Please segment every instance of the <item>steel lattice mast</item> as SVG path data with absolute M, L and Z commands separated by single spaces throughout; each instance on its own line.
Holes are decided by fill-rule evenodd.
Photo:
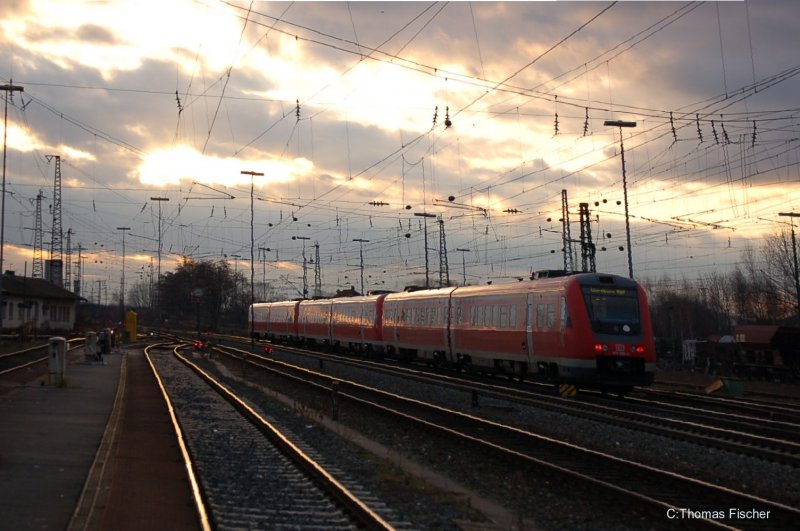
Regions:
M 63 268 L 62 220 L 61 183 L 62 182 L 61 167 L 61 160 L 59 155 L 47 155 L 47 161 L 55 159 L 54 187 L 52 212 L 53 216 L 52 221 L 51 256 L 51 276 L 50 281 L 59 286 L 63 286 L 63 279 L 62 274 Z
M 43 195 L 42 189 L 40 190 L 36 197 L 34 235 L 32 277 L 35 278 L 43 278 L 43 242 L 42 225 L 41 206 Z

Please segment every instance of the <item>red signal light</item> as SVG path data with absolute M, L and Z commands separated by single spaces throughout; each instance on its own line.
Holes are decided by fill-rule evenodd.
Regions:
M 636 345 L 635 351 L 637 354 L 641 354 L 645 353 L 645 349 L 643 346 L 639 345 L 637 347 Z
M 595 344 L 594 347 L 595 351 L 600 352 L 604 350 L 604 345 L 597 343 L 599 344 Z

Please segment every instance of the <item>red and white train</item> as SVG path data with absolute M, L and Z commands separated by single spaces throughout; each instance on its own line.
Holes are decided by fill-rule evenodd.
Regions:
M 511 284 L 456 287 L 364 296 L 254 304 L 250 313 L 253 317 L 251 328 L 256 338 L 326 345 L 403 359 L 422 359 L 438 365 L 503 373 L 520 377 L 529 375 L 552 382 L 618 390 L 652 383 L 656 364 L 654 340 L 646 296 L 642 287 L 631 279 L 610 274 L 583 273 L 553 278 L 545 278 Z

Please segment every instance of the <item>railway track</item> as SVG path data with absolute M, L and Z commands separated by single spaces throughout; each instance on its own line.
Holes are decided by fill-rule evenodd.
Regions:
M 48 356 L 46 346 L 44 346 L 34 347 L 19 351 L 4 354 L 0 354 L 0 376 L 4 376 L 27 369 L 38 364 L 48 362 Z
M 643 507 L 652 514 L 662 514 L 666 511 L 677 513 L 691 507 L 692 514 L 710 515 L 692 522 L 712 526 L 741 525 L 749 528 L 753 522 L 732 521 L 722 522 L 712 514 L 720 508 L 746 508 L 768 516 L 770 527 L 790 527 L 800 519 L 800 509 L 788 505 L 657 468 L 539 435 L 511 426 L 398 395 L 357 383 L 229 347 L 222 349 L 249 366 L 256 366 L 284 378 L 292 379 L 295 385 L 312 386 L 322 397 L 335 396 L 334 403 L 349 403 L 360 409 L 372 410 L 382 421 L 391 417 L 395 422 L 411 424 L 421 429 L 452 439 L 475 450 L 477 455 L 488 453 L 498 460 L 510 462 L 512 467 L 529 467 L 535 470 L 568 477 L 571 482 L 580 481 L 588 491 L 599 488 L 606 493 L 613 493 L 619 503 Z
M 760 419 L 777 423 L 785 423 L 793 425 L 800 425 L 800 412 L 796 406 L 783 403 L 778 403 L 752 398 L 743 398 L 720 396 L 712 396 L 680 391 L 667 391 L 649 388 L 637 389 L 636 398 L 645 401 L 689 409 L 694 408 L 700 408 L 717 412 L 723 415 L 738 416 Z
M 283 346 L 279 349 L 333 362 L 413 379 L 417 381 L 446 386 L 472 394 L 473 405 L 484 399 L 496 399 L 547 410 L 683 441 L 785 465 L 800 468 L 800 424 L 778 418 L 774 415 L 757 415 L 753 409 L 720 411 L 702 406 L 702 401 L 684 405 L 682 396 L 676 404 L 661 393 L 653 395 L 662 399 L 628 397 L 623 401 L 589 395 L 588 399 L 565 399 L 553 394 L 552 389 L 513 384 L 506 382 L 502 384 L 453 373 L 434 373 L 414 367 L 393 365 L 385 363 Z
M 42 366 L 48 363 L 49 358 L 48 347 L 47 343 L 16 351 L 0 354 L 0 378 L 7 379 L 13 378 L 25 371 Z M 83 338 L 73 339 L 67 341 L 67 350 L 76 348 Z
M 179 351 L 180 347 L 168 348 L 148 348 L 148 355 L 180 424 L 203 494 L 210 520 L 214 528 L 273 528 L 277 527 L 343 529 L 365 528 L 372 529 L 389 529 L 395 527 L 380 516 L 315 460 L 293 443 L 287 435 Z

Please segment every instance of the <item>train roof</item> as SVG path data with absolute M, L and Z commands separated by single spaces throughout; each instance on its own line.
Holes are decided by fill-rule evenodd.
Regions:
M 635 280 L 625 277 L 613 274 L 601 273 L 582 273 L 574 275 L 580 285 L 585 286 L 607 286 L 612 285 L 617 287 L 630 288 L 636 287 L 638 284 Z
M 386 297 L 386 302 L 404 300 L 426 299 L 439 297 L 448 298 L 453 291 L 458 288 L 452 287 L 444 287 L 446 288 L 429 289 L 414 291 L 401 292 L 388 294 Z
M 453 288 L 444 288 L 437 290 L 428 290 L 418 291 L 408 294 L 403 298 L 425 297 L 445 296 L 449 295 L 455 298 L 479 295 L 488 295 L 492 294 L 503 295 L 524 293 L 541 290 L 562 289 L 566 286 L 576 283 L 582 286 L 599 286 L 623 288 L 633 288 L 638 285 L 634 280 L 614 274 L 598 273 L 577 273 L 568 275 L 540 277 L 534 280 L 525 280 L 509 283 L 469 286 Z M 393 295 L 392 299 L 400 298 Z
M 344 297 L 339 297 L 331 299 L 331 301 L 334 305 L 353 304 L 365 303 L 370 302 L 374 302 L 384 298 L 390 293 L 388 292 L 384 293 L 380 293 L 364 295 L 360 296 Z
M 293 306 L 299 304 L 300 301 L 296 300 L 287 300 L 283 301 L 278 301 L 266 302 L 256 303 L 255 306 L 268 306 L 272 307 L 279 306 Z

